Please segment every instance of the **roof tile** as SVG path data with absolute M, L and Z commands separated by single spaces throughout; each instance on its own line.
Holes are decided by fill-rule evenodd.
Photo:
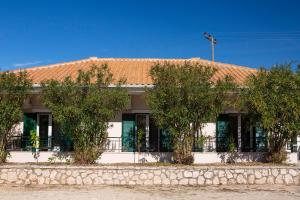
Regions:
M 39 84 L 43 81 L 53 79 L 60 81 L 64 80 L 65 77 L 70 76 L 74 79 L 76 77 L 78 70 L 88 70 L 92 64 L 101 65 L 107 63 L 115 80 L 120 80 L 118 79 L 124 78 L 127 80 L 127 84 L 142 85 L 149 85 L 153 83 L 149 73 L 151 66 L 158 62 L 162 63 L 167 62 L 177 64 L 182 64 L 185 62 L 197 62 L 204 65 L 214 67 L 218 70 L 212 79 L 215 81 L 222 78 L 226 75 L 231 75 L 235 80 L 239 84 L 243 84 L 248 75 L 257 73 L 256 69 L 240 66 L 209 61 L 200 59 L 145 59 L 123 58 L 97 58 L 93 57 L 93 58 L 70 62 L 51 65 L 38 67 L 34 67 L 25 69 L 28 73 L 29 77 L 32 79 L 35 84 Z M 18 69 L 13 71 L 19 71 Z

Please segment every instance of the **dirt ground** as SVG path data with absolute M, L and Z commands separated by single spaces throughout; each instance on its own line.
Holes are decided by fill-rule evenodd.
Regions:
M 181 199 L 187 200 L 212 199 L 217 200 L 221 199 L 236 200 L 240 199 L 247 200 L 289 200 L 300 199 L 300 186 L 222 186 L 214 187 L 216 186 L 196 187 L 149 187 L 145 186 L 125 187 L 108 186 L 98 187 L 80 187 L 72 186 L 74 187 L 58 186 L 52 187 L 30 186 L 25 187 L 15 186 L 0 186 L 0 199 L 3 200 L 48 200 L 101 200 L 144 200 L 149 199 L 153 200 L 164 199 L 170 199 L 174 200 Z

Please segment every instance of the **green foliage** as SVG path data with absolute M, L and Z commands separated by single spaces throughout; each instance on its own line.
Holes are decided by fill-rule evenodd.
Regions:
M 30 141 L 32 148 L 37 149 L 39 148 L 39 135 L 38 137 L 36 131 L 32 131 L 34 130 L 30 131 Z
M 141 149 L 143 144 L 143 140 L 145 136 L 145 132 L 141 129 L 140 129 L 138 130 L 137 131 L 137 148 L 138 152 L 141 152 Z
M 191 151 L 192 153 L 193 141 L 195 132 L 203 127 L 204 123 L 211 120 L 215 120 L 216 116 L 220 113 L 229 99 L 227 92 L 234 87 L 231 77 L 226 77 L 213 83 L 212 78 L 215 74 L 217 70 L 211 67 L 207 67 L 197 63 L 186 62 L 182 65 L 178 65 L 167 63 L 157 64 L 152 67 L 150 74 L 154 82 L 154 88 L 149 89 L 146 91 L 147 97 L 147 101 L 152 111 L 152 114 L 158 126 L 169 130 L 173 138 L 174 154 L 175 162 L 189 164 L 193 161 Z
M 267 133 L 269 154 L 270 154 L 269 159 L 273 162 L 283 162 L 286 156 L 283 155 L 285 151 L 285 147 L 288 141 L 290 141 L 292 136 L 299 133 L 300 127 L 300 73 L 292 70 L 290 64 L 274 65 L 270 70 L 260 69 L 257 74 L 249 77 L 243 90 L 241 96 L 241 104 L 245 111 L 249 112 L 255 120 L 253 121 L 261 121 L 263 126 Z
M 204 149 L 205 142 L 207 141 L 208 137 L 204 136 L 206 135 L 201 135 L 196 141 L 196 146 L 197 144 L 196 148 L 197 146 L 198 150 L 203 151 Z
M 39 135 L 38 137 L 36 131 L 32 131 L 34 130 L 30 131 L 30 141 L 32 148 L 32 152 L 34 159 L 36 159 L 37 162 L 40 154 L 39 153 Z
M 100 67 L 93 65 L 88 72 L 79 71 L 77 78 L 75 80 L 70 77 L 61 82 L 54 80 L 47 81 L 42 83 L 43 91 L 42 101 L 53 112 L 54 120 L 60 125 L 62 133 L 72 137 L 74 144 L 74 160 L 76 163 L 87 164 L 95 163 L 103 151 L 107 138 L 108 121 L 111 119 L 129 103 L 129 96 L 126 89 L 121 87 L 121 84 L 125 82 L 120 79 L 114 87 L 110 87 L 113 81 L 113 78 L 107 65 L 103 65 Z
M 233 153 L 235 152 L 236 148 L 235 142 L 233 137 L 232 134 L 229 138 L 228 147 L 228 152 Z
M 0 163 L 5 162 L 7 157 L 8 153 L 5 149 L 8 139 L 13 135 L 15 131 L 15 127 L 20 120 L 22 115 L 21 107 L 27 97 L 28 97 L 29 91 L 32 85 L 31 81 L 28 78 L 25 72 L 16 73 L 10 72 L 1 72 L 0 75 L 0 134 Z

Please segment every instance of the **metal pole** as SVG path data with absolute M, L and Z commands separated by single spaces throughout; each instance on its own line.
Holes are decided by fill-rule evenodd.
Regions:
M 214 39 L 213 35 L 211 40 L 212 50 L 212 62 L 214 62 Z
M 212 53 L 211 57 L 212 63 L 213 63 L 215 59 L 214 58 L 214 50 L 216 43 L 217 45 L 217 40 L 211 35 L 206 32 L 204 32 L 204 37 L 211 42 L 211 55 Z

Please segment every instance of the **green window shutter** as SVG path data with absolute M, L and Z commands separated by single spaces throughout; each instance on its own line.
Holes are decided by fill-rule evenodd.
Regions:
M 228 115 L 219 115 L 218 120 L 217 118 L 216 129 L 216 143 L 217 151 L 222 152 L 223 152 L 227 151 L 228 143 L 230 132 L 230 124 Z
M 23 129 L 22 144 L 22 148 L 27 148 L 25 147 L 30 146 L 30 132 L 32 131 L 36 131 L 37 127 L 37 114 L 35 113 L 24 113 L 24 117 L 23 119 L 24 125 Z
M 124 114 L 122 117 L 122 149 L 123 151 L 134 152 L 135 150 L 135 115 L 133 114 Z
M 267 146 L 267 142 L 266 135 L 263 128 L 261 123 L 259 122 L 257 122 L 255 126 L 255 147 L 256 151 L 261 152 L 266 151 Z
M 166 129 L 161 129 L 160 136 L 160 151 L 163 152 L 171 152 L 173 151 L 172 146 L 172 137 L 170 132 Z

